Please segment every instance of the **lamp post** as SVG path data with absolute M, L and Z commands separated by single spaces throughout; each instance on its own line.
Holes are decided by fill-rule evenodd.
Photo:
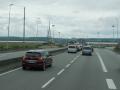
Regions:
M 61 42 L 60 35 L 62 33 L 58 32 L 59 36 L 59 44 Z
M 54 28 L 53 31 L 53 35 L 52 40 L 54 43 Z M 55 25 L 52 25 L 52 27 L 55 27 Z
M 119 22 L 118 18 L 116 18 L 116 22 L 117 34 L 117 39 L 119 36 L 119 29 L 118 31 L 119 27 Z
M 25 19 L 26 21 L 25 15 L 25 11 L 26 7 L 24 7 L 24 12 L 23 25 L 23 43 L 25 43 Z
M 10 26 L 11 14 L 11 7 L 15 4 L 9 4 L 9 11 L 8 24 L 8 35 L 7 46 L 7 50 L 8 48 L 9 41 L 10 31 Z
M 39 24 L 41 24 L 41 22 L 40 18 L 37 18 L 37 22 L 36 23 L 37 25 L 36 30 L 37 28 L 36 36 L 36 40 L 37 40 L 39 32 Z
M 115 25 L 112 25 L 113 33 L 113 39 L 115 35 L 114 30 Z

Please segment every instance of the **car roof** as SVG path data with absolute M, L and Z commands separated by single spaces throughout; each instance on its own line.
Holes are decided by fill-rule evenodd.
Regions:
M 85 46 L 82 48 L 87 47 L 91 48 L 91 46 Z
M 70 46 L 77 46 L 75 45 L 67 45 Z
M 37 53 L 44 52 L 49 52 L 46 50 L 41 49 L 39 50 L 30 50 L 25 53 L 30 52 L 39 52 Z

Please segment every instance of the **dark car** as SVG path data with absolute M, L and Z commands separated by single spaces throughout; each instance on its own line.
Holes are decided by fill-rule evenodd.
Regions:
M 41 68 L 43 71 L 46 70 L 46 67 L 51 67 L 52 65 L 53 60 L 51 55 L 50 55 L 48 51 L 42 50 L 31 50 L 27 52 L 26 52 L 25 56 L 23 58 L 22 63 L 22 67 L 23 69 L 32 68 Z

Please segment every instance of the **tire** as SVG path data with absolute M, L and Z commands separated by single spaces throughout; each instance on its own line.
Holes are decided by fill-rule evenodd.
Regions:
M 92 56 L 92 54 L 89 55 Z
M 47 65 L 43 64 L 42 69 L 44 72 L 46 70 L 46 66 Z
M 24 66 L 21 67 L 23 68 L 21 69 L 26 70 L 26 67 Z
M 48 66 L 51 67 L 52 67 L 52 63 Z

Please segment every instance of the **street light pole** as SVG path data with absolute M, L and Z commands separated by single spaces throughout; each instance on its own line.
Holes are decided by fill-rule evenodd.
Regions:
M 36 40 L 37 40 L 39 32 L 39 24 L 41 24 L 41 22 L 40 18 L 37 18 L 36 25 L 37 32 L 36 33 Z M 38 40 L 39 40 L 39 39 L 38 38 Z
M 53 32 L 52 35 L 53 33 L 52 42 L 54 42 L 54 29 L 53 29 Z M 56 26 L 54 25 L 52 25 L 53 28 Z
M 26 20 L 25 15 L 25 11 L 26 7 L 24 7 L 24 15 L 23 26 L 23 44 L 25 41 L 25 18 Z
M 37 22 L 37 27 L 36 38 L 37 40 L 38 34 L 38 24 Z
M 48 43 L 52 42 L 51 41 L 51 31 L 50 22 L 50 18 L 49 20 L 49 24 L 47 34 Z
M 115 35 L 114 31 L 114 27 L 116 26 L 112 25 L 113 31 L 113 39 Z
M 60 36 L 60 32 L 58 32 L 59 36 L 59 42 L 61 42 Z
M 7 44 L 7 48 L 8 50 L 8 45 L 10 33 L 10 26 L 11 14 L 11 7 L 15 4 L 9 4 L 9 11 L 8 24 L 8 37 Z
M 117 25 L 116 23 L 117 29 L 117 39 L 119 36 L 119 32 L 118 28 L 120 28 L 118 26 L 119 22 L 117 17 L 116 19 Z

